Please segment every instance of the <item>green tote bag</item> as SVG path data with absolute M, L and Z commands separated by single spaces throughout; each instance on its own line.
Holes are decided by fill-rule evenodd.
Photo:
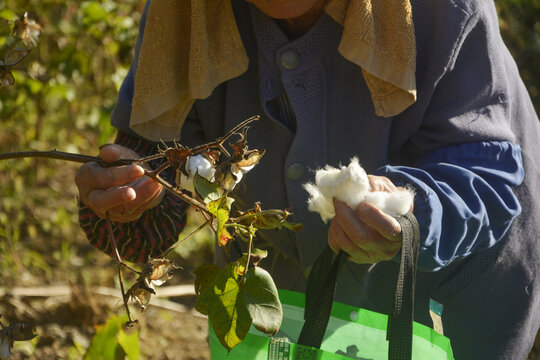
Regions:
M 418 223 L 411 213 L 397 219 L 402 226 L 403 240 L 400 269 L 394 300 L 394 311 L 390 316 L 333 301 L 338 271 L 347 258 L 343 252 L 335 256 L 328 247 L 314 265 L 308 281 L 306 294 L 284 290 L 279 291 L 284 313 L 282 325 L 276 335 L 270 338 L 252 326 L 244 340 L 229 352 L 221 345 L 210 325 L 209 328 L 209 341 L 212 360 L 343 360 L 347 359 L 370 360 L 421 360 L 453 360 L 450 340 L 427 326 L 413 322 L 414 294 L 414 286 L 419 237 Z

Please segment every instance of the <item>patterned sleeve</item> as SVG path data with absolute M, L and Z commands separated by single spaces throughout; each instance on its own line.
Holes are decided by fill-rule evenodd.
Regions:
M 150 257 L 158 256 L 178 240 L 178 236 L 185 224 L 187 204 L 167 191 L 163 199 L 158 206 L 145 211 L 139 219 L 128 223 L 112 222 L 113 231 L 118 247 L 119 252 L 123 259 L 139 263 L 144 262 Z M 106 220 L 100 218 L 89 208 L 79 201 L 79 218 L 80 224 L 91 244 L 109 255 L 113 256 L 113 247 L 108 235 Z M 143 157 L 157 153 L 157 147 L 141 138 L 119 131 L 115 143 L 132 149 Z M 174 169 L 169 168 L 159 175 L 170 183 L 174 183 Z M 156 160 L 150 163 L 151 168 L 157 168 L 163 160 Z

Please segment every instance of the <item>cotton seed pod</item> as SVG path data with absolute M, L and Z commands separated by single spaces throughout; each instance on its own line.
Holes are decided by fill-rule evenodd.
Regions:
M 194 193 L 193 178 L 196 173 L 210 181 L 213 179 L 215 172 L 214 164 L 207 159 L 201 154 L 196 155 L 188 157 L 186 161 L 186 170 L 189 176 L 187 176 L 179 169 L 177 170 L 175 179 L 177 187 L 190 192 Z

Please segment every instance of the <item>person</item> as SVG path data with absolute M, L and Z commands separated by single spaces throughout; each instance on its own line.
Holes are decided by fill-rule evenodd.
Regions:
M 328 165 L 337 166 L 356 156 L 369 175 L 372 188 L 390 192 L 405 185 L 415 189 L 414 212 L 420 224 L 421 240 L 416 287 L 415 320 L 430 327 L 429 302 L 432 298 L 443 305 L 442 323 L 457 359 L 525 359 L 532 346 L 540 324 L 540 192 L 540 123 L 516 67 L 500 36 L 495 6 L 492 1 L 362 0 L 226 0 L 179 2 L 160 11 L 160 1 L 148 2 L 142 17 L 133 65 L 123 84 L 111 121 L 119 131 L 115 143 L 102 147 L 99 154 L 105 161 L 156 154 L 159 139 L 174 140 L 190 147 L 214 140 L 243 120 L 257 113 L 262 118 L 249 128 L 249 146 L 267 150 L 265 156 L 233 192 L 244 210 L 259 200 L 263 208 L 292 208 L 294 221 L 305 224 L 301 233 L 266 231 L 255 246 L 269 248 L 269 257 L 260 264 L 272 274 L 278 288 L 303 291 L 310 267 L 326 244 L 351 256 L 339 275 L 336 300 L 389 314 L 397 271 L 400 228 L 396 221 L 366 202 L 353 209 L 335 200 L 335 216 L 327 225 L 307 209 L 307 194 L 302 185 L 313 180 L 314 170 Z M 156 255 L 175 242 L 185 222 L 186 204 L 164 191 L 136 165 L 107 168 L 91 163 L 83 165 L 75 176 L 80 195 L 80 223 L 92 244 L 111 254 L 104 218 L 111 217 L 122 257 L 138 262 Z M 170 169 L 161 176 L 173 183 L 175 173 Z M 224 264 L 223 253 L 216 249 L 216 262 Z M 242 252 L 233 244 L 232 254 Z

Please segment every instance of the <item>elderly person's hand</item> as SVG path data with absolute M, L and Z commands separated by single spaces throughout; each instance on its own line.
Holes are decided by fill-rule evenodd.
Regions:
M 362 202 L 355 209 L 351 209 L 348 205 L 334 198 L 335 217 L 331 220 L 328 239 L 330 247 L 336 252 L 342 250 L 350 255 L 349 260 L 363 264 L 371 264 L 391 259 L 397 254 L 401 247 L 401 227 L 395 218 L 386 214 L 370 203 Z M 378 191 L 393 192 L 399 189 L 387 177 L 368 175 L 371 191 Z
M 76 174 L 75 181 L 79 191 L 80 200 L 102 218 L 107 218 L 107 214 L 112 221 L 126 222 L 135 220 L 141 216 L 142 212 L 157 205 L 161 199 L 162 186 L 144 175 L 144 170 L 141 166 L 134 164 L 116 167 L 105 168 L 94 162 L 83 164 Z M 109 144 L 100 148 L 100 156 L 106 163 L 121 159 L 135 159 L 140 157 L 133 150 L 116 144 Z

